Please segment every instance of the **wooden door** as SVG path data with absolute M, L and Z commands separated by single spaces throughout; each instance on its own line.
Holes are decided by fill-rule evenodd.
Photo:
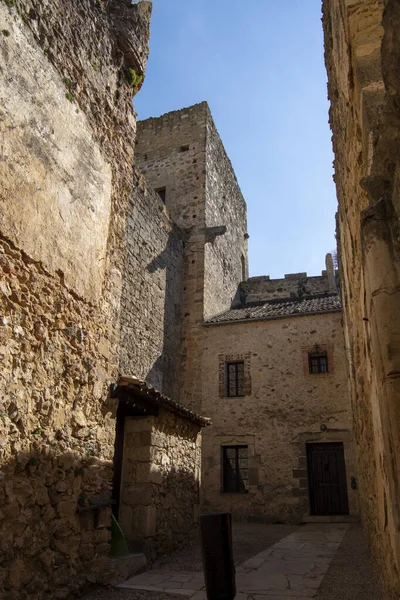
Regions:
M 316 443 L 307 445 L 308 469 L 310 500 L 310 510 L 312 515 L 344 515 L 349 514 L 346 473 L 345 466 L 343 443 Z
M 115 517 L 118 521 L 120 502 L 120 494 L 122 475 L 123 454 L 124 444 L 125 417 L 126 410 L 123 404 L 119 403 L 116 418 L 116 427 L 114 448 L 113 471 L 113 489 L 112 493 L 113 501 L 113 505 L 112 509 Z

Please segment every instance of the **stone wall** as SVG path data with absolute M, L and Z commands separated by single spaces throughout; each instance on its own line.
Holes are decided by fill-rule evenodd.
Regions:
M 400 207 L 398 182 L 400 117 L 399 104 L 400 77 L 398 67 L 400 48 L 399 32 L 400 10 L 398 1 L 352 0 L 336 2 L 324 0 L 325 57 L 328 75 L 328 91 L 331 104 L 330 115 L 335 156 L 335 177 L 339 205 L 337 217 L 346 344 L 350 362 L 350 379 L 355 431 L 358 447 L 362 518 L 386 587 L 386 598 L 398 598 L 400 593 L 400 512 L 399 493 L 400 471 L 400 421 L 398 408 L 400 339 L 398 314 L 400 277 L 398 221 Z
M 125 251 L 126 220 L 133 183 L 132 171 L 135 122 L 132 104 L 132 69 L 139 77 L 143 75 L 147 54 L 150 8 L 148 1 L 133 5 L 127 0 L 98 1 L 19 0 L 15 3 L 0 1 L 0 77 L 0 124 L 2 143 L 0 207 L 0 358 L 0 459 L 0 584 L 7 598 L 63 598 L 108 569 L 110 509 L 106 506 L 97 520 L 93 510 L 81 511 L 91 503 L 107 503 L 111 496 L 115 404 L 108 397 L 108 385 L 117 379 L 119 358 L 120 302 Z
M 260 302 L 276 298 L 288 298 L 293 297 L 298 298 L 308 295 L 315 295 L 323 293 L 327 293 L 336 291 L 330 287 L 326 271 L 323 271 L 321 276 L 309 276 L 305 273 L 287 274 L 283 278 L 275 279 L 271 279 L 267 276 L 250 277 L 247 281 L 242 283 L 240 287 L 243 301 L 248 303 L 255 302 Z
M 0 255 L 1 273 L 1 374 L 0 381 L 2 401 L 0 426 L 1 452 L 0 498 L 2 507 L 0 517 L 0 543 L 1 585 L 8 597 L 53 597 L 54 589 L 61 598 L 107 567 L 109 533 L 103 523 L 98 529 L 94 528 L 93 514 L 83 520 L 76 511 L 81 505 L 110 498 L 109 485 L 112 480 L 112 465 L 114 426 L 111 417 L 111 406 L 107 407 L 107 383 L 113 375 L 105 323 L 101 310 L 80 301 L 65 287 L 60 279 L 52 277 L 43 267 L 2 238 Z
M 201 332 L 198 325 L 203 321 L 204 313 L 203 289 L 204 285 L 205 205 L 206 177 L 206 135 L 208 110 L 207 103 L 203 103 L 138 123 L 138 132 L 135 155 L 138 166 L 154 189 L 165 188 L 166 193 L 165 200 L 166 208 L 171 217 L 185 233 L 184 270 L 184 288 L 181 363 L 180 394 L 178 398 L 182 403 L 195 409 L 199 408 L 198 389 L 189 373 L 194 374 L 199 361 L 198 349 L 200 345 Z
M 207 130 L 206 161 L 206 228 L 226 226 L 226 232 L 205 244 L 204 273 L 204 318 L 206 319 L 228 309 L 236 294 L 239 283 L 248 278 L 247 208 L 230 161 L 227 155 L 209 110 L 208 109 Z
M 121 306 L 120 372 L 129 375 L 134 375 L 148 382 L 164 394 L 176 399 L 179 395 L 179 385 L 183 291 L 183 238 L 182 233 L 169 217 L 161 200 L 144 178 L 136 171 L 134 175 L 134 190 L 132 194 L 126 226 L 126 236 L 127 240 Z
M 154 189 L 166 188 L 166 207 L 173 220 L 183 229 L 190 231 L 205 227 L 205 162 L 207 112 L 207 103 L 203 103 L 168 113 L 158 118 L 151 118 L 137 123 L 138 131 L 135 149 L 135 159 L 140 170 L 146 177 Z
M 180 546 L 196 524 L 198 515 L 201 462 L 201 442 L 200 427 L 194 423 L 161 408 L 158 416 L 126 418 L 125 423 L 124 452 L 124 465 L 122 474 L 121 497 L 119 520 L 129 543 L 133 549 L 143 551 L 151 558 L 170 551 Z
M 202 367 L 203 377 L 203 401 L 201 409 L 211 419 L 212 425 L 203 431 L 202 460 L 202 509 L 207 512 L 230 510 L 235 517 L 271 521 L 298 521 L 309 512 L 308 482 L 306 444 L 316 442 L 344 442 L 350 514 L 357 515 L 358 507 L 357 492 L 350 487 L 350 477 L 357 475 L 352 441 L 351 412 L 348 390 L 346 358 L 340 312 L 327 314 L 302 316 L 252 322 L 205 326 L 205 340 Z M 243 444 L 248 446 L 248 465 L 249 493 L 221 493 L 221 446 Z M 224 384 L 225 362 L 244 360 L 245 397 L 227 397 Z M 316 344 L 328 351 L 329 373 L 310 375 L 308 368 L 308 353 Z M 327 431 L 321 431 L 321 425 L 326 425 Z

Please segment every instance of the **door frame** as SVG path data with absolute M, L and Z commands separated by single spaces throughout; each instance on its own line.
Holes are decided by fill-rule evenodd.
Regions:
M 309 495 L 310 515 L 315 516 L 344 516 L 350 514 L 345 454 L 345 449 L 343 441 L 331 441 L 323 441 L 306 443 L 307 466 Z M 317 483 L 313 466 L 313 457 L 317 456 L 317 452 L 312 451 L 318 446 L 331 446 L 331 451 L 326 447 L 325 454 L 327 455 L 331 454 L 335 456 L 336 463 L 337 481 L 335 504 L 340 508 L 337 512 L 329 512 L 327 503 L 325 503 L 325 509 L 322 513 L 318 508 L 319 501 Z M 323 448 L 320 454 L 324 454 Z
M 291 441 L 292 451 L 295 458 L 293 465 L 293 496 L 298 497 L 298 514 L 307 519 L 310 515 L 307 458 L 306 449 L 306 445 L 310 443 L 329 442 L 342 442 L 344 446 L 345 461 L 347 474 L 347 487 L 349 502 L 350 516 L 359 518 L 359 501 L 357 485 L 353 488 L 351 485 L 351 477 L 358 478 L 358 469 L 356 461 L 356 456 L 354 436 L 351 429 L 340 429 L 332 430 L 328 429 L 327 431 L 304 431 L 297 434 Z

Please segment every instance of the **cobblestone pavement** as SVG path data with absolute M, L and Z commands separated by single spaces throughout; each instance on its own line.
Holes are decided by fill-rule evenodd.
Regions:
M 252 525 L 236 524 L 234 528 L 234 546 L 237 569 L 237 600 L 357 600 L 382 600 L 372 570 L 369 556 L 360 526 L 315 524 L 296 527 L 284 525 Z M 127 581 L 123 587 L 99 591 L 84 598 L 88 600 L 182 600 L 186 597 L 192 600 L 205 600 L 204 583 L 202 572 L 199 542 L 193 539 L 189 546 L 157 561 L 151 570 Z

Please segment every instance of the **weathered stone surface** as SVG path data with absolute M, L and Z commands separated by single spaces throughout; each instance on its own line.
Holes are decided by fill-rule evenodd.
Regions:
M 181 361 L 181 375 L 179 391 L 182 403 L 199 411 L 201 401 L 197 376 L 192 375 L 200 372 L 202 344 L 202 324 L 205 317 L 221 312 L 229 307 L 236 293 L 239 282 L 248 276 L 246 206 L 231 165 L 218 134 L 207 104 L 203 103 L 138 123 L 138 133 L 135 155 L 138 165 L 154 189 L 165 188 L 165 205 L 172 218 L 186 234 L 184 257 L 184 283 Z M 220 235 L 208 235 L 217 231 Z
M 400 209 L 398 178 L 400 161 L 399 146 L 400 131 L 399 92 L 400 80 L 398 60 L 400 50 L 399 31 L 400 8 L 397 1 L 354 0 L 336 2 L 324 0 L 325 55 L 328 74 L 328 90 L 331 103 L 330 117 L 335 155 L 335 177 L 339 206 L 337 219 L 344 309 L 345 338 L 350 360 L 350 382 L 358 451 L 362 515 L 375 557 L 379 564 L 386 589 L 385 598 L 398 598 L 400 594 L 400 505 L 399 501 L 400 467 L 399 365 L 400 327 L 398 316 L 400 274 L 398 220 Z
M 230 304 L 236 294 L 238 283 L 247 279 L 248 275 L 248 261 L 247 208 L 234 171 L 218 133 L 210 112 L 207 106 L 206 121 L 207 125 L 206 136 L 206 182 L 205 223 L 207 228 L 222 226 L 226 227 L 226 232 L 210 243 L 206 243 L 205 247 L 204 268 L 204 319 L 224 311 Z
M 267 276 L 252 277 L 240 284 L 240 299 L 244 302 L 256 302 L 279 298 L 302 298 L 308 295 L 315 295 L 337 291 L 330 286 L 327 274 L 324 270 L 320 276 L 308 276 L 307 273 L 289 274 L 281 279 L 271 279 Z
M 109 399 L 108 387 L 118 376 L 122 274 L 126 253 L 126 220 L 135 183 L 132 178 L 135 125 L 131 87 L 126 75 L 129 67 L 142 76 L 146 62 L 149 27 L 149 3 L 132 4 L 126 0 L 102 3 L 95 0 L 46 0 L 19 0 L 14 4 L 0 1 L 0 15 L 5 34 L 0 36 L 0 124 L 2 147 L 0 205 L 0 467 L 0 563 L 4 577 L 4 598 L 66 597 L 80 588 L 92 574 L 108 568 L 110 511 L 106 508 L 95 529 L 94 512 L 80 513 L 79 509 L 93 503 L 110 501 L 115 429 L 115 403 Z M 124 24 L 114 13 L 123 10 Z M 135 57 L 127 47 L 137 44 Z
M 105 161 L 84 113 L 78 110 L 75 103 L 66 98 L 68 88 L 55 67 L 51 68 L 43 50 L 33 42 L 33 34 L 26 29 L 21 30 L 18 16 L 12 15 L 2 3 L 0 7 L 2 27 L 10 31 L 10 35 L 2 40 L 1 68 L 4 83 L 0 92 L 1 114 L 1 136 L 7 131 L 6 142 L 3 146 L 0 175 L 3 182 L 0 200 L 0 226 L 14 242 L 35 260 L 40 261 L 53 275 L 60 270 L 64 273 L 66 284 L 88 299 L 99 299 L 104 274 L 106 246 L 110 215 L 111 169 Z M 15 67 L 22 55 L 26 66 L 16 76 Z M 40 230 L 47 231 L 38 244 L 37 237 Z
M 128 240 L 124 264 L 121 306 L 121 342 L 120 371 L 125 374 L 132 374 L 147 381 L 165 394 L 175 398 L 179 397 L 179 375 L 182 331 L 183 275 L 184 245 L 182 232 L 170 219 L 161 200 L 145 179 L 136 171 L 134 175 L 135 188 L 131 198 L 128 215 L 126 235 Z
M 183 536 L 191 531 L 195 523 L 196 509 L 199 505 L 201 461 L 201 439 L 198 425 L 162 409 L 159 416 L 140 419 L 137 423 L 142 423 L 143 429 L 150 427 L 151 431 L 150 445 L 146 448 L 148 457 L 146 462 L 142 462 L 137 441 L 141 434 L 138 426 L 133 426 L 135 418 L 127 419 L 126 434 L 124 444 L 124 460 L 122 478 L 119 520 L 134 551 L 144 551 L 150 559 L 176 548 Z

